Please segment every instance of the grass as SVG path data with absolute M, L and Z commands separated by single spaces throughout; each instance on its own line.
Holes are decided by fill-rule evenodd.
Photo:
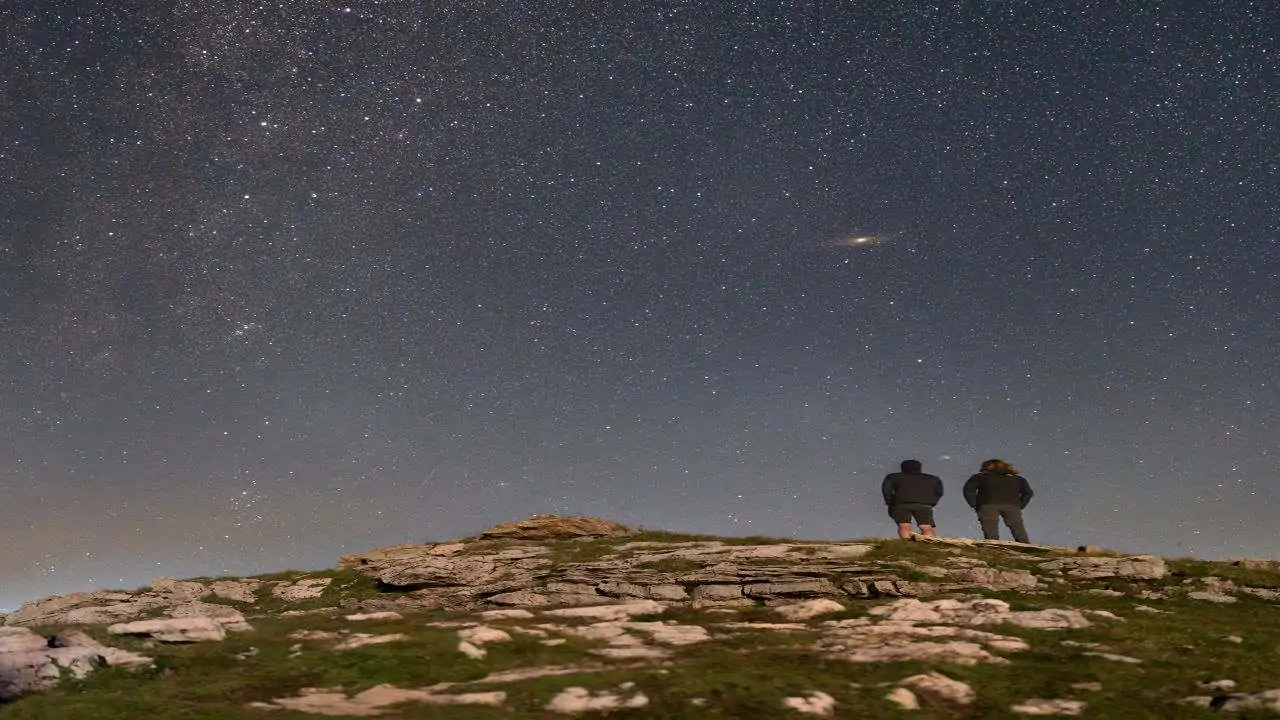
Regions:
M 1271 589 L 1280 589 L 1280 571 L 1267 569 L 1242 567 L 1229 562 L 1199 561 L 1184 559 L 1166 560 L 1166 565 L 1173 577 L 1181 579 L 1215 577 L 1231 581 L 1241 586 Z

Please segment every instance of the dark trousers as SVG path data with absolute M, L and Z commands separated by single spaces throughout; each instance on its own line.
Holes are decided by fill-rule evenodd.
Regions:
M 977 513 L 985 539 L 995 540 L 999 539 L 999 522 L 1002 518 L 1012 534 L 1015 541 L 1023 543 L 1029 543 L 1028 537 L 1024 523 L 1021 508 L 1013 505 L 985 505 L 977 508 Z

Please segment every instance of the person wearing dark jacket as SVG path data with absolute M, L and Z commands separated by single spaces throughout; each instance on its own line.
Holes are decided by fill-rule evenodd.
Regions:
M 999 540 L 999 523 L 1002 518 L 1017 542 L 1030 543 L 1022 514 L 1034 494 L 1027 480 L 1019 474 L 1017 470 L 1001 459 L 992 459 L 984 462 L 979 473 L 970 477 L 963 487 L 963 495 L 970 507 L 976 510 L 985 539 Z
M 922 464 L 916 460 L 903 460 L 900 466 L 902 472 L 887 474 L 882 485 L 882 493 L 890 515 L 898 525 L 898 536 L 903 539 L 909 539 L 912 532 L 912 518 L 917 523 L 922 534 L 928 537 L 934 536 L 935 523 L 933 509 L 944 494 L 942 481 L 936 476 L 922 472 Z

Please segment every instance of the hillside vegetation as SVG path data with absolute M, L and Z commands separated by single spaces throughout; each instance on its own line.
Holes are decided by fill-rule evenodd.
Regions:
M 1043 714 L 1092 718 L 1280 718 L 1280 677 L 1274 672 L 1280 640 L 1280 570 L 1273 561 L 1210 562 L 966 541 L 863 540 L 822 543 L 760 538 L 723 538 L 609 529 L 536 532 L 491 533 L 452 543 L 389 548 L 343 559 L 338 569 L 244 578 L 201 578 L 157 583 L 146 589 L 44 599 L 10 615 L 0 630 L 0 679 L 12 673 L 0 720 L 241 719 L 305 720 L 319 717 L 450 718 L 806 718 L 1016 718 Z M 72 647 L 96 643 L 150 660 L 99 666 L 81 677 L 54 662 L 56 679 L 20 693 L 19 651 L 40 654 L 32 634 Z M 137 625 L 179 620 L 200 631 Z

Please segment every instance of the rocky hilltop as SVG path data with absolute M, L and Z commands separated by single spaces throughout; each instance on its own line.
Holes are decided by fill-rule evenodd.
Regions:
M 1210 563 L 1112 552 L 942 538 L 824 542 L 704 537 L 638 530 L 597 518 L 542 516 L 490 528 L 479 535 L 450 542 L 389 547 L 341 558 L 333 570 L 245 578 L 159 579 L 139 590 L 73 593 L 30 602 L 3 618 L 0 641 L 0 718 L 385 716 L 390 717 L 540 717 L 608 713 L 616 717 L 898 717 L 949 718 L 1075 715 L 1090 717 L 1260 717 L 1280 712 L 1280 682 L 1271 674 L 1280 644 L 1280 566 L 1268 559 Z

